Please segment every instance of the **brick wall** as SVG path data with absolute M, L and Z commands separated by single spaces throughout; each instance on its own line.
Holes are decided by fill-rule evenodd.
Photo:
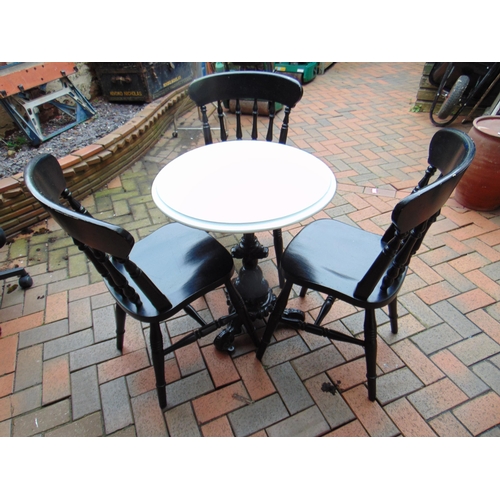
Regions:
M 161 136 L 173 121 L 175 113 L 183 100 L 188 98 L 187 91 L 188 84 L 148 105 L 131 120 L 123 126 L 92 144 L 67 156 L 59 159 L 68 187 L 78 199 L 82 199 L 99 189 L 126 169 L 135 161 L 147 152 Z M 46 213 L 28 191 L 24 183 L 23 174 L 19 173 L 10 178 L 0 179 L 0 225 L 8 237 L 14 235 L 47 217 Z

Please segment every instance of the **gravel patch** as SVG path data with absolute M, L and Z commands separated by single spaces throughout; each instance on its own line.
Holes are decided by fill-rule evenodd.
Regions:
M 90 119 L 77 125 L 41 144 L 38 148 L 30 146 L 28 142 L 22 145 L 15 155 L 9 156 L 6 142 L 20 143 L 24 141 L 24 134 L 17 132 L 0 142 L 0 178 L 8 177 L 21 172 L 31 159 L 40 154 L 49 153 L 57 158 L 61 158 L 71 153 L 91 144 L 100 138 L 112 132 L 130 120 L 149 103 L 110 103 L 100 97 L 91 101 L 92 106 L 96 109 L 96 115 Z M 59 129 L 61 125 L 61 119 L 55 119 L 46 124 L 47 129 L 46 134 Z

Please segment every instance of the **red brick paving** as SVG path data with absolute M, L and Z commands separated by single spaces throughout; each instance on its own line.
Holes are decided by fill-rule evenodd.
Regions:
M 49 220 L 46 234 L 24 238 L 29 247 L 47 247 L 47 254 L 59 252 L 50 265 L 45 254 L 32 268 L 34 283 L 44 283 L 43 299 L 18 289 L 9 294 L 4 286 L 0 311 L 0 436 L 49 435 L 67 436 L 106 435 L 105 416 L 116 414 L 109 383 L 121 388 L 119 404 L 126 410 L 124 387 L 130 400 L 126 418 L 114 420 L 112 435 L 145 436 L 190 435 L 228 437 L 236 434 L 233 424 L 238 421 L 238 432 L 258 437 L 293 420 L 268 371 L 270 367 L 257 361 L 252 343 L 241 341 L 232 357 L 214 351 L 211 335 L 165 359 L 167 384 L 181 384 L 194 395 L 188 400 L 177 394 L 178 404 L 162 413 L 157 406 L 154 376 L 150 363 L 147 326 L 128 319 L 123 355 L 115 349 L 110 295 L 95 271 L 89 272 L 85 260 L 61 259 L 61 246 L 67 245 L 69 257 L 78 254 L 68 237 Z M 301 397 L 308 392 L 311 397 L 303 414 L 324 415 L 321 434 L 328 437 L 405 436 L 468 436 L 497 435 L 500 431 L 500 397 L 498 388 L 479 378 L 480 362 L 499 367 L 500 329 L 500 209 L 486 213 L 465 209 L 451 197 L 411 265 L 411 271 L 400 294 L 399 335 L 391 334 L 383 314 L 379 332 L 378 374 L 387 376 L 401 369 L 411 372 L 424 386 L 384 404 L 367 400 L 365 361 L 361 347 L 333 342 L 336 349 L 324 350 L 330 341 L 289 329 L 277 330 L 273 343 L 272 368 L 287 362 L 297 374 Z M 338 218 L 380 235 L 389 224 L 392 206 L 409 192 L 425 169 L 429 142 L 436 130 L 427 114 L 410 112 L 420 81 L 423 63 L 338 63 L 304 86 L 304 97 L 292 113 L 289 143 L 320 157 L 335 172 L 339 186 L 332 202 L 314 218 L 284 229 L 285 244 L 306 224 L 317 218 Z M 149 196 L 151 182 L 164 162 L 203 142 L 200 131 L 180 132 L 176 139 L 171 128 L 143 158 L 85 202 L 91 212 L 104 219 L 114 219 L 113 211 L 120 206 L 120 222 L 141 238 L 153 224 L 167 223 Z M 73 420 L 71 379 L 81 368 L 75 362 L 82 353 L 70 351 L 52 359 L 41 358 L 42 379 L 19 372 L 18 359 L 26 360 L 25 348 L 43 349 L 64 324 L 70 334 L 90 330 L 103 357 L 94 361 L 97 387 L 96 412 Z M 477 325 L 470 335 L 463 326 L 452 344 L 425 355 L 414 339 L 429 328 L 447 326 L 440 313 L 457 310 L 453 325 Z M 358 334 L 362 328 L 362 317 L 354 307 L 336 302 L 324 323 L 347 333 Z M 204 316 L 227 314 L 225 291 L 221 289 L 194 304 Z M 312 292 L 300 300 L 295 289 L 289 307 L 300 307 L 314 317 L 322 302 L 321 295 Z M 169 342 L 177 342 L 187 331 L 185 313 L 179 313 L 168 329 L 176 335 Z M 272 287 L 277 285 L 273 247 L 261 266 Z M 179 127 L 200 126 L 194 110 L 179 118 Z M 340 392 L 334 396 L 321 390 L 321 380 L 336 383 Z M 216 235 L 229 249 L 237 240 L 233 235 Z M 271 233 L 259 234 L 260 241 L 272 246 Z M 470 127 L 457 121 L 452 127 L 467 131 Z M 247 434 L 241 426 L 247 417 L 251 430 Z M 90 145 L 85 154 L 92 154 L 102 147 Z M 37 310 L 41 300 L 45 300 L 45 310 Z M 256 431 L 256 419 L 266 423 Z
M 425 421 L 414 408 L 404 397 L 392 403 L 386 405 L 385 410 L 400 430 L 403 436 L 408 437 L 433 437 L 436 435 Z

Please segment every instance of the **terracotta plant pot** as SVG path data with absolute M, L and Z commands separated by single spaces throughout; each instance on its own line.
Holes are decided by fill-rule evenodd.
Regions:
M 474 141 L 476 146 L 476 153 L 474 159 L 457 186 L 455 194 L 455 199 L 467 208 L 480 211 L 490 211 L 500 207 L 500 116 L 483 116 L 475 119 L 472 127 L 468 134 Z

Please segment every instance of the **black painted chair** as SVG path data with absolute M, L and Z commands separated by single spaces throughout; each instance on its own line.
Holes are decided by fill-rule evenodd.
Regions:
M 411 257 L 417 252 L 425 235 L 471 162 L 475 153 L 475 144 L 465 133 L 451 129 L 444 129 L 437 132 L 431 140 L 429 151 L 429 165 L 422 179 L 410 195 L 398 202 L 392 213 L 392 223 L 382 237 L 338 221 L 327 219 L 315 221 L 304 228 L 291 242 L 283 254 L 282 269 L 286 281 L 268 321 L 257 355 L 261 361 L 277 325 L 282 322 L 291 327 L 336 340 L 363 346 L 365 351 L 369 400 L 375 401 L 376 397 L 377 324 L 374 310 L 388 306 L 392 334 L 398 331 L 397 295 L 403 284 Z M 365 310 L 364 339 L 351 336 L 320 326 L 336 299 L 343 301 Z M 314 323 L 306 323 L 302 311 L 294 309 L 285 310 L 293 284 L 301 286 L 300 296 L 304 297 L 308 288 L 328 295 Z M 437 170 L 441 173 L 433 183 L 428 182 Z
M 223 107 L 224 103 L 235 111 L 236 121 L 236 129 L 235 134 L 236 140 L 243 140 L 242 119 L 242 110 L 252 114 L 250 140 L 257 140 L 259 136 L 259 115 L 266 123 L 263 138 L 268 141 L 273 141 L 275 132 L 278 128 L 276 122 L 276 110 L 280 103 L 284 107 L 283 116 L 279 130 L 278 143 L 286 144 L 289 125 L 289 118 L 291 110 L 302 98 L 303 90 L 301 84 L 296 80 L 288 76 L 262 71 L 230 71 L 206 76 L 192 82 L 189 88 L 189 96 L 200 109 L 202 118 L 203 130 L 205 144 L 212 144 L 213 140 L 207 112 L 207 104 L 217 103 L 217 114 L 220 126 L 220 140 L 225 142 L 228 138 L 228 131 Z M 277 264 L 279 270 L 283 247 L 282 230 L 280 228 L 273 231 L 274 242 Z M 280 285 L 284 284 L 280 274 Z
M 20 267 L 15 267 L 10 269 L 0 270 L 0 279 L 5 279 L 13 277 L 19 277 L 18 281 L 19 285 L 22 289 L 26 289 L 32 287 L 33 281 L 31 277 L 24 268 Z M 6 244 L 7 240 L 4 230 L 0 227 L 0 249 Z
M 240 297 L 231 281 L 234 270 L 233 258 L 220 243 L 206 232 L 184 226 L 178 223 L 167 224 L 136 243 L 130 233 L 121 227 L 93 218 L 81 204 L 73 198 L 67 187 L 58 161 L 52 155 L 41 155 L 31 161 L 24 171 L 26 185 L 32 194 L 85 254 L 101 275 L 115 301 L 117 348 L 122 351 L 125 328 L 126 313 L 139 321 L 150 324 L 150 343 L 159 402 L 162 409 L 167 407 L 164 356 L 213 332 L 233 320 L 241 321 L 257 346 L 253 325 Z M 228 315 L 207 324 L 190 304 L 196 299 L 221 286 L 225 285 L 233 308 Z M 159 323 L 170 318 L 182 309 L 199 323 L 201 327 L 166 349 Z

